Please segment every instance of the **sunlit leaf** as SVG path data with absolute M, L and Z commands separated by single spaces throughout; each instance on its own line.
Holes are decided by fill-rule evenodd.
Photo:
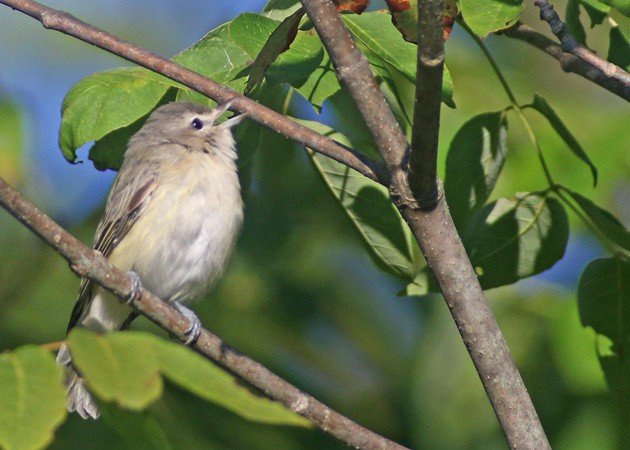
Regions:
M 14 351 L 0 354 L 0 448 L 8 450 L 20 450 L 44 448 L 52 441 L 54 430 L 62 423 L 66 416 L 66 400 L 62 380 L 62 371 L 48 351 L 36 346 L 23 346 Z
M 62 119 L 59 135 L 59 145 L 66 159 L 72 162 L 76 161 L 76 149 L 88 142 L 100 139 L 112 131 L 129 126 L 153 108 L 160 100 L 172 84 L 170 80 L 142 68 L 121 68 L 95 74 L 85 78 L 72 87 L 64 99 L 62 107 Z
M 90 390 L 103 400 L 115 403 L 124 408 L 139 411 L 152 403 L 162 394 L 163 376 L 200 397 L 224 407 L 245 418 L 257 422 L 280 425 L 308 425 L 307 421 L 282 405 L 241 386 L 234 377 L 194 352 L 178 344 L 168 342 L 146 333 L 132 332 L 112 333 L 100 336 L 85 330 L 76 329 L 71 332 L 68 340 L 74 363 L 83 375 Z M 149 427 L 155 426 L 138 416 L 138 421 Z M 114 421 L 120 416 L 113 416 Z
M 359 15 L 344 15 L 343 19 L 348 28 L 355 37 L 358 45 L 372 65 L 381 65 L 385 63 L 402 74 L 413 83 L 415 82 L 417 63 L 417 46 L 402 39 L 398 31 L 391 22 L 391 15 L 379 12 L 370 12 Z M 442 94 L 442 101 L 450 107 L 454 107 L 452 82 L 448 70 L 444 67 Z
M 477 35 L 485 38 L 489 33 L 507 28 L 515 23 L 518 19 L 524 7 L 522 0 L 459 0 L 458 4 L 461 12 L 466 22 Z
M 234 377 L 189 349 L 181 345 L 164 341 L 160 341 L 157 345 L 161 372 L 171 381 L 194 394 L 211 402 L 222 406 L 246 419 L 257 422 L 278 425 L 310 426 L 310 422 L 289 410 L 282 404 L 271 400 L 246 388 Z
M 88 388 L 100 398 L 108 402 L 115 402 L 122 407 L 134 410 L 139 410 L 143 409 L 161 396 L 163 384 L 159 372 L 160 366 L 156 355 L 154 339 L 149 335 L 137 333 L 116 333 L 100 336 L 82 329 L 75 329 L 69 334 L 68 342 L 73 358 L 73 362 L 85 378 Z

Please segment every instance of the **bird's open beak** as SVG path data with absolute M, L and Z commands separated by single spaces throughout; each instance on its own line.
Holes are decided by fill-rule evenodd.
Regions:
M 232 128 L 238 124 L 247 117 L 247 114 L 239 114 L 234 116 L 218 125 L 223 128 Z M 215 120 L 228 110 L 233 103 L 235 99 L 230 99 L 214 108 L 213 112 L 217 115 L 214 116 Z

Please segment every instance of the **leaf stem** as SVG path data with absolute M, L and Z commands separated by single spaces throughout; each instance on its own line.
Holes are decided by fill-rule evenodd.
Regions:
M 523 124 L 530 140 L 535 146 L 540 163 L 549 186 L 552 187 L 556 185 L 543 154 L 542 149 L 535 134 L 531 125 L 524 114 L 521 106 L 517 101 L 515 96 L 506 79 L 493 56 L 483 41 L 466 23 L 461 17 L 458 21 L 483 52 L 504 89 L 510 101 L 512 107 Z

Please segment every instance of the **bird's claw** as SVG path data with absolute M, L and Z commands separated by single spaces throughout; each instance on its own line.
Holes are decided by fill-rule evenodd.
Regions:
M 188 319 L 192 324 L 183 334 L 188 338 L 184 341 L 184 345 L 189 346 L 194 344 L 197 340 L 201 332 L 201 323 L 199 319 L 193 311 L 178 302 L 174 302 L 174 305 L 178 311 Z
M 132 281 L 132 287 L 130 292 L 127 297 L 123 302 L 125 304 L 131 304 L 141 296 L 142 286 L 140 278 L 134 271 L 129 271 L 128 274 Z

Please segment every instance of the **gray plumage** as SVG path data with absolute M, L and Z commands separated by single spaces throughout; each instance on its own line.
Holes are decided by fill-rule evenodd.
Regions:
M 140 130 L 130 139 L 123 163 L 108 197 L 104 215 L 96 230 L 94 246 L 120 270 L 136 272 L 144 287 L 166 301 L 185 302 L 197 297 L 211 287 L 222 275 L 232 252 L 243 217 L 243 207 L 236 167 L 237 154 L 231 128 L 242 120 L 242 115 L 218 124 L 214 122 L 227 108 L 229 104 L 210 109 L 191 103 L 170 103 L 155 110 Z M 131 308 L 100 287 L 85 278 L 81 284 L 78 299 L 72 313 L 68 329 L 79 327 L 101 332 L 127 327 L 135 315 Z M 72 367 L 69 350 L 63 345 L 57 357 L 58 362 L 67 367 L 68 409 L 85 417 L 98 417 L 98 410 L 80 377 Z

